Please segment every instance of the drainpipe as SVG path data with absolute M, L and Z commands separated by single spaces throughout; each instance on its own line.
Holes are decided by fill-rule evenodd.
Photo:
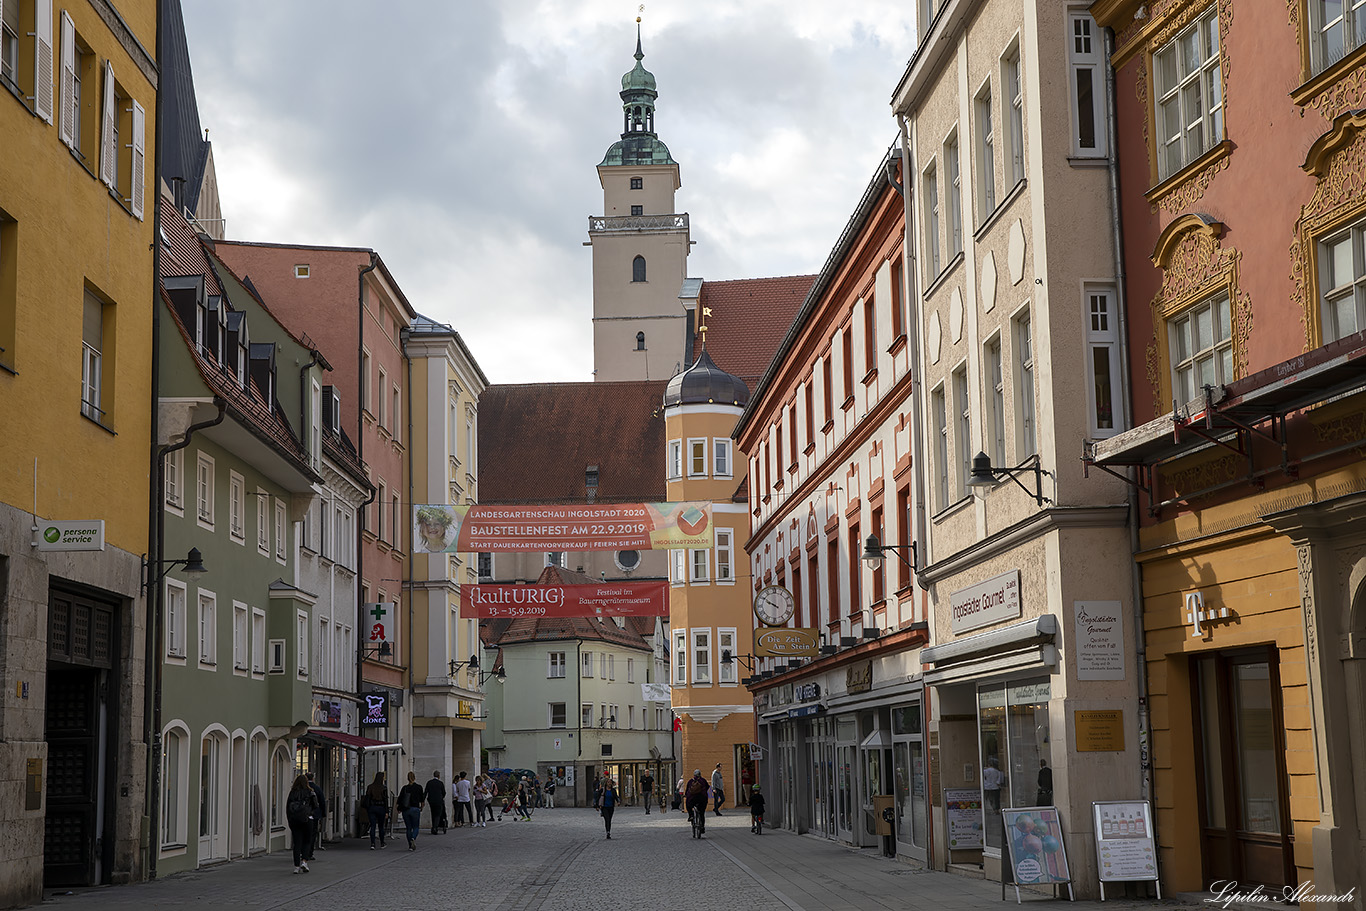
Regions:
M 1114 34 L 1112 28 L 1103 29 L 1106 65 L 1107 138 L 1109 155 L 1107 167 L 1109 182 L 1117 307 L 1119 327 L 1118 333 L 1122 374 L 1125 378 L 1124 388 L 1130 388 L 1130 354 L 1128 340 L 1127 304 L 1118 162 L 1115 72 L 1110 62 L 1114 51 Z M 1140 701 L 1137 715 L 1140 749 L 1151 755 L 1151 738 L 1148 709 L 1148 682 L 1146 668 L 1146 646 L 1144 637 L 1142 572 L 1136 557 L 1140 547 L 1138 491 L 1133 474 L 1137 469 L 1130 469 L 1130 482 L 1127 486 L 1128 522 L 1130 534 L 1133 613 L 1136 661 L 1136 678 Z M 1150 799 L 1151 791 L 1151 764 L 1140 760 L 1141 799 Z M 1123 427 L 1132 426 L 1131 396 L 1122 395 L 1120 400 Z
M 219 411 L 214 418 L 188 426 L 181 442 L 157 448 L 154 453 L 153 488 L 154 562 L 150 562 L 147 570 L 148 592 L 154 606 L 148 617 L 148 649 L 145 659 L 152 685 L 147 698 L 150 703 L 150 728 L 148 789 L 149 824 L 152 828 L 148 844 L 148 879 L 156 879 L 160 836 L 158 831 L 160 806 L 162 697 L 164 658 L 164 625 L 161 621 L 164 610 L 164 586 L 157 581 L 155 591 L 150 590 L 153 577 L 160 567 L 164 548 L 164 456 L 188 446 L 194 433 L 222 423 L 226 412 L 226 401 L 216 395 L 213 401 Z M 156 243 L 160 246 L 159 233 Z
M 358 278 L 357 325 L 358 329 L 357 344 L 357 430 L 356 435 L 357 461 L 364 467 L 363 403 L 359 394 L 369 380 L 364 375 L 364 356 L 363 351 L 365 300 L 365 276 L 378 266 L 378 254 L 370 251 L 370 265 L 359 269 Z M 355 536 L 355 546 L 357 577 L 364 579 L 363 529 L 365 512 L 377 497 L 377 488 L 372 484 L 369 496 L 359 505 Z M 358 698 L 362 686 L 364 651 L 364 635 L 357 635 L 355 660 L 356 664 L 355 690 Z M 359 601 L 355 604 L 356 616 L 356 630 L 363 630 L 364 620 L 361 614 L 362 606 Z M 357 762 L 358 788 L 364 790 L 364 775 L 363 762 Z
M 414 501 L 413 460 L 412 362 L 406 347 L 411 332 L 410 328 L 401 331 L 402 346 L 401 351 L 405 359 L 407 400 L 406 405 L 407 416 L 408 476 L 408 503 L 410 510 Z M 405 643 L 408 684 L 408 689 L 410 696 L 415 693 L 413 673 L 413 653 L 414 623 L 413 557 L 410 551 L 407 560 L 407 624 L 405 630 Z M 400 543 L 400 531 L 395 527 L 395 544 Z M 406 701 L 412 706 L 412 698 Z M 471 643 L 472 649 L 478 643 Z
M 162 172 L 162 94 L 159 79 L 155 90 L 154 141 L 154 179 L 152 261 L 150 400 L 150 475 L 152 482 L 149 499 L 148 552 L 152 567 L 160 562 L 158 519 L 164 510 L 164 481 L 161 464 L 156 455 L 159 426 L 159 380 L 160 286 L 162 213 L 160 179 Z M 159 728 L 153 726 L 155 707 L 152 694 L 156 684 L 153 657 L 156 649 L 160 615 L 149 608 L 153 601 L 148 591 L 142 596 L 145 621 L 144 666 L 144 740 L 147 750 L 147 782 L 153 779 L 153 769 L 160 766 L 161 741 Z M 143 796 L 147 812 L 149 836 L 143 866 L 148 879 L 155 879 L 159 840 L 158 808 L 154 790 L 150 789 Z M 156 12 L 156 60 L 162 61 L 161 6 L 158 2 Z M 36 501 L 36 473 L 35 469 L 35 505 Z
M 901 143 L 902 183 L 897 187 L 903 198 L 904 216 L 904 231 L 905 289 L 909 311 L 907 349 L 910 362 L 912 415 L 911 428 L 911 451 L 913 459 L 919 459 L 924 452 L 921 402 L 923 385 L 919 343 L 920 302 L 917 287 L 918 268 L 914 251 L 913 210 L 910 175 L 915 174 L 909 148 L 909 137 L 905 115 L 897 112 L 897 119 Z M 925 559 L 927 521 L 925 506 L 926 499 L 924 475 L 920 465 L 913 470 L 915 525 L 912 540 L 915 545 L 913 552 L 913 575 L 919 588 L 927 592 L 928 586 L 921 574 Z
M 575 663 L 576 689 L 576 700 L 575 707 L 579 709 L 577 731 L 578 748 L 575 766 L 576 770 L 576 780 L 584 777 L 580 774 L 579 761 L 582 757 L 583 732 L 581 699 L 582 675 L 580 671 L 581 659 L 580 652 L 583 640 L 576 640 L 576 659 Z M 578 785 L 575 786 L 575 794 L 576 806 L 577 802 Z M 583 782 L 586 788 L 587 782 Z

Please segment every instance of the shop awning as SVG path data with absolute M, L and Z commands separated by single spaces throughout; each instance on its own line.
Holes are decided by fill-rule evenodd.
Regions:
M 363 752 L 372 752 L 394 750 L 402 750 L 404 746 L 400 743 L 390 743 L 371 739 L 343 732 L 323 729 L 310 729 L 306 736 L 314 741 L 323 742 L 340 746 L 345 749 Z
M 923 665 L 940 667 L 944 665 L 967 661 L 984 656 L 993 656 L 1034 645 L 1052 642 L 1057 633 L 1058 627 L 1057 617 L 1051 614 L 1044 614 L 1039 617 L 987 632 L 960 638 L 922 650 L 920 657 Z

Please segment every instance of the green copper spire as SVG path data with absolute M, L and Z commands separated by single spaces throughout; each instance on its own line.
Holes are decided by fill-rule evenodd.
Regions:
M 637 47 L 634 56 L 636 63 L 632 70 L 622 77 L 620 95 L 623 105 L 624 117 L 622 139 L 610 147 L 600 165 L 676 164 L 664 143 L 657 138 L 654 129 L 655 101 L 658 96 L 655 77 L 643 65 L 643 51 L 638 17 Z

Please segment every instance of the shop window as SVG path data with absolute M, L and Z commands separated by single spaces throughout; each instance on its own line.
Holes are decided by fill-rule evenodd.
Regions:
M 1004 684 L 983 684 L 978 687 L 978 723 L 981 761 L 985 843 L 988 849 L 1002 850 L 1004 838 L 1001 807 L 1035 806 L 1042 769 L 1051 766 L 1050 729 L 1048 707 L 1050 688 L 1047 678 Z

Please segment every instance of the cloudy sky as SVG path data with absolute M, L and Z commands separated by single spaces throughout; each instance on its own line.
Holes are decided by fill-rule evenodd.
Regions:
M 621 130 L 620 77 L 634 65 L 635 17 L 643 16 L 644 64 L 658 80 L 656 130 L 682 168 L 677 208 L 691 215 L 690 275 L 716 280 L 818 272 L 897 130 L 888 102 L 913 50 L 912 5 L 904 0 L 705 0 L 634 2 L 616 0 L 267 0 L 182 0 L 202 123 L 211 132 L 228 238 L 376 248 L 418 311 L 456 326 L 492 383 L 586 380 L 591 376 L 591 266 L 586 219 L 603 211 L 595 167 Z

